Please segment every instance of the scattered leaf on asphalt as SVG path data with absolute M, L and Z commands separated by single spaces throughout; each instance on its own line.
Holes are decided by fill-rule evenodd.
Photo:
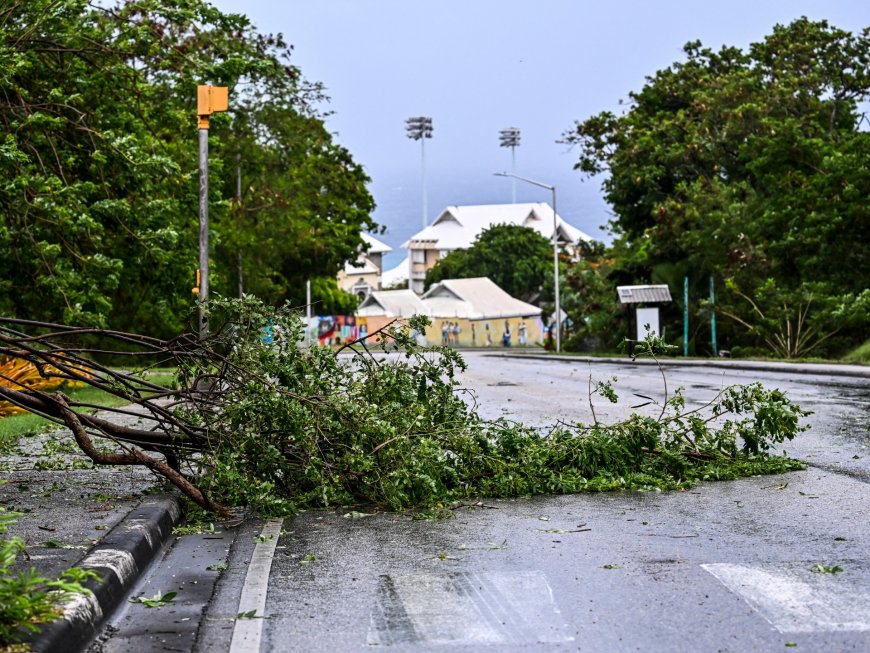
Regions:
M 195 522 L 190 524 L 181 526 L 176 526 L 171 533 L 176 536 L 195 535 L 199 534 L 212 533 L 216 533 L 214 523 Z
M 256 610 L 248 610 L 250 611 L 241 612 L 237 614 L 237 619 L 252 619 L 259 618 L 261 619 L 265 617 L 256 615 Z
M 47 548 L 66 549 L 83 549 L 88 547 L 83 546 L 66 544 L 56 540 L 48 540 L 43 543 L 43 546 Z
M 601 567 L 604 569 L 610 569 L 608 570 L 616 569 L 620 569 L 620 566 L 616 564 L 606 564 Z
M 813 565 L 810 570 L 815 573 L 832 574 L 836 574 L 844 571 L 842 567 L 838 566 L 830 566 L 818 563 L 820 564 Z
M 228 569 L 228 565 L 225 561 L 220 563 L 217 563 L 207 566 L 207 569 L 213 571 L 222 571 Z
M 304 556 L 299 562 L 301 564 L 308 564 L 316 562 L 316 557 L 312 554 L 309 553 Z
M 152 597 L 146 597 L 143 595 L 129 599 L 130 603 L 138 603 L 143 605 L 148 608 L 158 608 L 171 603 L 177 594 L 177 592 L 169 592 L 164 595 L 159 591 Z
M 847 541 L 847 538 L 843 537 L 836 537 L 835 536 L 834 541 Z

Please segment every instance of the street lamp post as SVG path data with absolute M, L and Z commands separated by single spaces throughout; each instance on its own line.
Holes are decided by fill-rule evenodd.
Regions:
M 428 226 L 428 213 L 425 158 L 425 140 L 432 138 L 433 128 L 432 117 L 420 116 L 406 119 L 406 130 L 408 138 L 415 140 L 420 140 L 421 144 L 422 183 L 423 199 L 422 225 L 424 229 Z
M 500 173 L 493 173 L 497 176 L 514 178 L 551 191 L 552 195 L 553 223 L 553 248 L 554 270 L 555 311 L 556 327 L 555 344 L 557 353 L 561 352 L 561 317 L 560 294 L 558 252 L 558 233 L 556 191 L 556 186 L 547 184 L 527 178 L 512 173 L 502 172 Z
M 516 179 L 515 175 L 516 165 L 516 159 L 515 152 L 520 143 L 520 129 L 513 127 L 502 129 L 499 133 L 500 143 L 500 147 L 510 147 L 512 154 L 512 168 L 511 172 L 514 177 L 512 181 L 512 203 L 516 203 Z

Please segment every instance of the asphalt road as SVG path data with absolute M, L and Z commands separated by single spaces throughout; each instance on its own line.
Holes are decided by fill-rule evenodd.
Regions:
M 227 563 L 201 621 L 193 649 L 204 651 L 584 651 L 870 651 L 870 527 L 865 516 L 870 503 L 870 379 L 675 366 L 667 371 L 669 387 L 684 386 L 690 402 L 705 402 L 725 384 L 758 380 L 781 388 L 815 414 L 808 419 L 814 428 L 786 447 L 789 454 L 809 461 L 808 471 L 701 485 L 689 492 L 580 495 L 485 502 L 454 510 L 455 519 L 413 522 L 408 515 L 382 514 L 362 516 L 344 510 L 311 512 L 283 522 L 246 522 L 210 554 Z M 474 352 L 463 380 L 476 391 L 480 412 L 540 425 L 589 420 L 589 364 L 494 358 Z M 662 380 L 656 368 L 628 364 L 592 366 L 593 379 L 617 377 L 616 388 L 627 404 L 641 401 L 632 395 L 662 396 Z M 598 399 L 595 412 L 603 421 L 624 416 L 624 409 Z M 161 608 L 150 613 L 171 633 L 172 608 Z M 144 607 L 132 606 L 126 622 L 142 618 Z M 160 590 L 175 590 L 164 566 Z M 811 571 L 819 564 L 844 570 L 835 574 Z M 131 644 L 121 618 L 118 637 Z M 152 640 L 154 650 L 166 650 L 168 642 Z

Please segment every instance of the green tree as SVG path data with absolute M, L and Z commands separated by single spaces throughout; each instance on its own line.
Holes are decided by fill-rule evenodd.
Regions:
M 551 242 L 531 228 L 514 225 L 495 225 L 483 231 L 469 249 L 452 251 L 427 272 L 425 283 L 427 288 L 443 279 L 460 278 L 488 277 L 509 294 L 525 301 L 534 300 L 543 294 L 552 295 L 552 290 L 547 283 L 551 279 L 553 271 L 553 251 Z
M 581 258 L 577 264 L 567 268 L 560 279 L 561 307 L 571 319 L 573 330 L 563 345 L 568 351 L 615 350 L 626 335 L 624 322 L 625 310 L 617 301 L 616 290 L 617 282 L 614 277 L 614 259 L 602 242 L 581 242 Z
M 373 229 L 371 196 L 366 189 L 367 177 L 345 149 L 333 142 L 316 108 L 324 99 L 320 85 L 307 83 L 289 59 L 289 48 L 280 36 L 260 35 L 243 15 L 222 13 L 201 0 L 131 0 L 110 8 L 80 0 L 10 0 L 0 10 L 0 119 L 5 135 L 0 152 L 0 313 L 22 317 L 106 326 L 166 335 L 179 332 L 188 316 L 198 257 L 198 182 L 195 111 L 197 83 L 230 86 L 231 112 L 212 117 L 210 135 L 210 212 L 213 246 L 211 287 L 216 294 L 235 294 L 239 253 L 242 257 L 246 287 L 272 301 L 304 301 L 304 279 L 330 276 L 361 246 L 360 231 Z M 234 204 L 237 160 L 241 162 L 246 182 L 241 202 Z
M 685 47 L 686 59 L 652 75 L 640 91 L 631 94 L 629 107 L 620 117 L 606 111 L 577 124 L 564 138 L 581 149 L 577 168 L 588 174 L 609 173 L 602 186 L 616 216 L 610 224 L 628 257 L 616 263 L 640 281 L 648 281 L 656 265 L 679 264 L 697 279 L 713 274 L 722 282 L 721 308 L 736 319 L 724 333 L 735 342 L 763 342 L 800 321 L 814 333 L 800 348 L 787 347 L 777 353 L 798 356 L 837 342 L 830 337 L 839 330 L 851 340 L 862 340 L 866 330 L 861 297 L 870 274 L 866 228 L 868 213 L 865 198 L 870 190 L 870 134 L 860 129 L 863 118 L 858 105 L 870 95 L 870 29 L 855 35 L 803 17 L 786 26 L 776 26 L 771 35 L 744 51 L 729 46 L 715 52 L 694 41 Z M 821 308 L 831 303 L 856 307 L 835 324 L 832 312 Z M 764 301 L 762 321 L 749 300 Z

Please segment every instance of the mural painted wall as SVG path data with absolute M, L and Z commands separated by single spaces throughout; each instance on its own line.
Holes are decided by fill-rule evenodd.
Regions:
M 321 346 L 345 344 L 366 336 L 368 332 L 368 318 L 351 315 L 339 315 L 337 316 L 318 316 L 312 319 L 312 324 L 310 325 L 312 342 L 317 341 Z
M 543 342 L 544 329 L 542 321 L 537 317 L 515 317 L 506 319 L 477 320 L 433 318 L 432 325 L 426 330 L 426 337 L 430 344 L 463 347 L 499 347 L 536 346 Z
M 514 317 L 509 319 L 471 320 L 463 318 L 431 318 L 432 323 L 425 332 L 415 334 L 421 345 L 440 345 L 458 347 L 473 347 L 486 348 L 539 346 L 543 344 L 546 331 L 542 320 L 538 317 Z M 362 316 L 315 316 L 309 326 L 310 342 L 316 342 L 322 346 L 345 344 L 374 333 L 395 320 L 394 318 L 378 316 Z

